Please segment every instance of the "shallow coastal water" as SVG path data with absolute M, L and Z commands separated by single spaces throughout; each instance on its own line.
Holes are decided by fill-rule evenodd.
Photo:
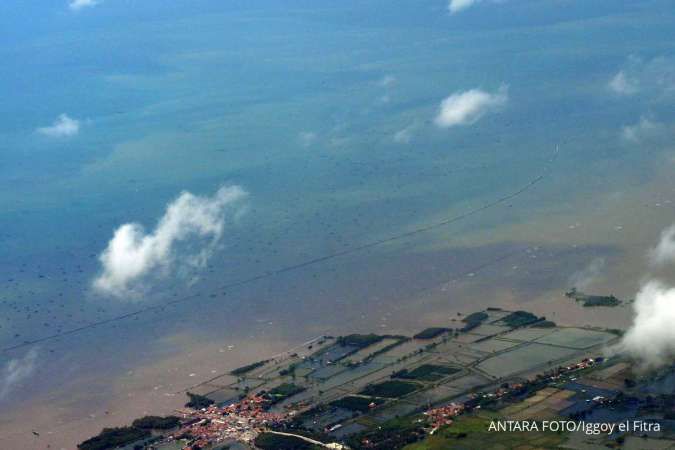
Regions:
M 588 310 L 562 297 L 574 275 L 596 260 L 604 261 L 588 288 L 630 298 L 645 272 L 644 254 L 673 216 L 672 150 L 669 146 L 669 92 L 625 98 L 609 92 L 608 81 L 636 57 L 646 66 L 661 57 L 672 71 L 673 13 L 666 1 L 627 6 L 607 1 L 545 5 L 527 0 L 484 5 L 451 17 L 443 0 L 413 5 L 403 2 L 312 2 L 233 4 L 178 2 L 168 9 L 153 1 L 132 7 L 110 1 L 74 15 L 59 1 L 46 2 L 40 19 L 30 23 L 19 2 L 9 1 L 0 8 L 5 39 L 0 52 L 9 63 L 1 69 L 4 120 L 0 125 L 0 342 L 2 363 L 36 353 L 34 371 L 0 400 L 0 444 L 68 447 L 105 425 L 121 424 L 146 411 L 166 412 L 182 403 L 180 391 L 213 374 L 276 353 L 319 334 L 378 330 L 409 334 L 429 325 L 450 324 L 457 314 L 489 306 L 529 309 L 561 323 L 626 326 L 630 308 Z M 238 184 L 249 192 L 246 214 L 229 224 L 220 248 L 194 283 L 166 279 L 142 299 L 123 301 L 99 298 L 89 286 L 100 269 L 98 257 L 118 225 L 136 221 L 151 230 L 169 202 L 184 190 L 208 196 L 222 185 Z M 441 101 L 454 92 L 475 88 L 495 91 L 508 89 L 508 105 L 469 126 L 441 130 L 432 122 Z M 82 120 L 78 136 L 54 140 L 35 132 L 63 112 Z M 646 115 L 663 126 L 639 140 L 622 139 L 622 129 Z M 41 439 L 25 443 L 32 429 L 42 430 Z M 148 311 L 121 320 L 115 318 L 144 309 Z

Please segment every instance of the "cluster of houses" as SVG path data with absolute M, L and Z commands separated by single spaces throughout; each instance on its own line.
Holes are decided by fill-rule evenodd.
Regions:
M 211 445 L 229 442 L 229 441 L 252 442 L 260 432 L 285 422 L 289 419 L 289 415 L 268 412 L 266 407 L 268 400 L 259 396 L 252 395 L 230 405 L 220 407 L 213 405 L 199 410 L 187 409 L 178 411 L 184 420 L 183 424 L 180 429 L 167 437 L 168 441 L 186 440 L 187 444 L 183 450 L 201 449 Z

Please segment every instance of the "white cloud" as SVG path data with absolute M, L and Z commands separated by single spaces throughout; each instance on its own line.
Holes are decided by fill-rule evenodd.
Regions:
M 410 143 L 414 136 L 414 132 L 418 125 L 414 123 L 396 132 L 393 137 L 394 142 L 401 144 L 405 144 Z
M 651 280 L 642 286 L 636 297 L 633 307 L 635 315 L 631 326 L 624 335 L 621 342 L 613 350 L 626 354 L 640 363 L 644 369 L 653 369 L 672 362 L 675 352 L 675 305 L 675 288 L 667 286 L 656 280 Z
M 316 140 L 318 136 L 317 135 L 316 133 L 308 131 L 304 131 L 300 133 L 299 132 L 298 138 L 300 142 L 300 144 L 304 147 L 308 147 L 312 145 Z
M 23 382 L 27 378 L 32 375 L 35 370 L 38 353 L 37 348 L 32 348 L 21 358 L 13 359 L 9 360 L 0 374 L 0 399 L 2 399 L 8 395 L 17 385 Z
M 481 3 L 487 2 L 495 4 L 504 2 L 507 0 L 449 0 L 448 9 L 451 14 L 455 14 Z
M 387 88 L 392 86 L 396 83 L 396 79 L 397 78 L 392 75 L 386 75 L 377 83 L 382 87 L 383 87 Z
M 37 129 L 37 132 L 45 136 L 57 138 L 74 136 L 78 134 L 80 130 L 80 122 L 77 120 L 70 117 L 66 114 L 61 114 L 51 126 L 43 127 Z
M 146 233 L 141 225 L 136 223 L 128 223 L 121 226 L 116 230 L 107 247 L 99 257 L 102 267 L 102 272 L 93 282 L 93 287 L 97 292 L 119 298 L 125 297 L 134 298 L 146 290 L 150 279 L 164 277 L 173 272 L 179 273 L 202 267 L 215 250 L 223 234 L 228 212 L 235 213 L 242 210 L 238 206 L 240 202 L 247 194 L 240 186 L 222 187 L 211 197 L 196 196 L 188 192 L 184 192 L 167 206 L 165 213 L 151 233 Z
M 654 369 L 673 362 L 675 358 L 675 293 L 675 287 L 652 277 L 645 282 L 637 294 L 633 305 L 634 315 L 632 324 L 619 343 L 609 351 L 626 354 L 639 363 L 642 369 Z M 652 266 L 658 267 L 675 262 L 675 223 L 662 231 L 659 242 L 649 253 L 649 261 Z
M 630 95 L 634 94 L 638 92 L 638 88 L 637 81 L 628 78 L 625 72 L 621 70 L 609 81 L 608 85 L 611 90 L 618 94 L 625 95 Z
M 576 272 L 571 276 L 570 281 L 571 286 L 581 291 L 588 289 L 591 285 L 601 274 L 605 266 L 605 258 L 595 258 L 585 267 L 583 269 Z
M 639 143 L 647 139 L 659 136 L 664 130 L 664 125 L 654 121 L 645 116 L 641 116 L 640 120 L 636 124 L 624 126 L 621 131 L 621 138 L 625 141 L 633 143 Z
M 71 0 L 69 4 L 69 8 L 74 11 L 78 11 L 84 8 L 96 6 L 102 2 L 102 0 Z
M 454 14 L 469 8 L 475 4 L 480 2 L 482 0 L 449 0 L 448 8 L 451 14 Z
M 457 92 L 444 99 L 439 107 L 439 111 L 435 119 L 435 124 L 440 127 L 446 128 L 473 124 L 488 113 L 500 110 L 508 102 L 508 90 L 506 86 L 502 86 L 498 91 L 493 94 L 479 89 L 473 89 L 462 92 Z
M 635 56 L 630 56 L 623 68 L 609 81 L 609 87 L 613 92 L 623 95 L 632 95 L 639 92 L 642 96 L 648 99 L 657 100 L 670 97 L 675 91 L 675 59 L 668 57 L 657 57 L 650 60 L 644 60 Z
M 659 242 L 656 247 L 650 250 L 649 257 L 650 264 L 657 266 L 661 266 L 666 264 L 675 262 L 675 224 L 662 231 Z

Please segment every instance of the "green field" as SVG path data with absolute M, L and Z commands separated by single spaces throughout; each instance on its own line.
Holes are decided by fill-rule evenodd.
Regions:
M 534 323 L 540 320 L 537 316 L 533 314 L 526 311 L 516 311 L 511 313 L 499 321 L 502 323 L 512 328 L 520 327 Z
M 384 401 L 379 399 L 374 399 L 362 397 L 352 396 L 348 396 L 337 400 L 330 403 L 330 405 L 352 411 L 367 412 L 370 408 L 371 403 L 380 404 Z
M 267 393 L 270 399 L 273 403 L 277 403 L 281 401 L 298 393 L 303 392 L 306 388 L 290 383 L 285 383 L 272 389 Z
M 363 395 L 378 397 L 393 398 L 401 397 L 418 389 L 420 385 L 416 383 L 407 382 L 395 380 L 390 380 L 377 384 L 368 386 L 360 393 Z
M 255 442 L 256 448 L 263 450 L 309 450 L 320 449 L 320 447 L 311 444 L 299 438 L 268 433 L 262 433 L 256 437 Z
M 437 381 L 451 374 L 459 372 L 461 369 L 450 367 L 431 364 L 424 364 L 412 370 L 404 369 L 397 372 L 392 375 L 392 378 L 396 378 L 427 381 Z
M 492 419 L 500 419 L 497 415 L 483 412 L 478 415 L 460 416 L 452 425 L 443 428 L 433 435 L 427 436 L 424 440 L 406 446 L 403 450 L 432 450 L 465 449 L 469 450 L 490 448 L 496 450 L 523 449 L 557 449 L 568 439 L 563 433 L 544 432 L 503 432 L 488 431 L 489 424 Z

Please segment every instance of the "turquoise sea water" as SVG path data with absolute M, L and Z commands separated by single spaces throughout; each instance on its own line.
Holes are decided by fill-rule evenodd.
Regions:
M 255 336 L 259 318 L 298 339 L 317 330 L 308 323 L 336 326 L 359 317 L 378 317 L 411 294 L 524 245 L 507 241 L 469 252 L 461 236 L 535 219 L 540 208 L 609 189 L 600 181 L 608 174 L 631 185 L 648 179 L 675 114 L 668 83 L 675 72 L 675 14 L 669 1 L 484 1 L 459 14 L 449 15 L 445 1 L 136 1 L 112 0 L 71 12 L 65 0 L 33 1 L 4 0 L 0 6 L 0 254 L 0 362 L 22 357 L 32 348 L 39 348 L 41 362 L 32 378 L 7 396 L 34 391 L 31 379 L 46 389 L 85 367 L 112 375 L 119 367 L 161 353 L 152 343 L 179 331 L 218 339 L 231 335 Z M 136 221 L 151 229 L 171 200 L 184 190 L 209 196 L 223 184 L 239 184 L 249 192 L 247 214 L 226 229 L 223 245 L 194 285 L 170 279 L 154 286 L 147 298 L 131 301 L 102 300 L 89 287 L 100 268 L 97 258 L 119 224 Z M 502 110 L 485 116 L 470 126 L 441 129 L 432 123 L 441 101 L 454 92 L 477 88 L 492 92 L 507 86 L 509 100 Z M 544 174 L 544 178 L 518 198 L 446 226 L 442 238 L 433 231 L 296 268 L 307 262 L 455 217 L 516 192 Z M 621 96 L 609 91 L 608 83 L 617 72 L 634 64 L 641 79 L 640 95 Z M 35 132 L 65 113 L 82 123 L 78 135 L 56 139 Z M 642 115 L 661 125 L 636 146 L 621 139 L 622 127 L 639 122 Z M 87 326 L 189 296 L 193 299 L 92 328 Z M 444 253 L 427 250 L 446 241 L 448 232 L 459 240 L 456 249 Z M 265 277 L 235 288 L 231 284 L 260 275 Z M 408 142 L 396 142 L 395 134 L 407 129 Z M 562 149 L 552 164 L 557 144 Z

